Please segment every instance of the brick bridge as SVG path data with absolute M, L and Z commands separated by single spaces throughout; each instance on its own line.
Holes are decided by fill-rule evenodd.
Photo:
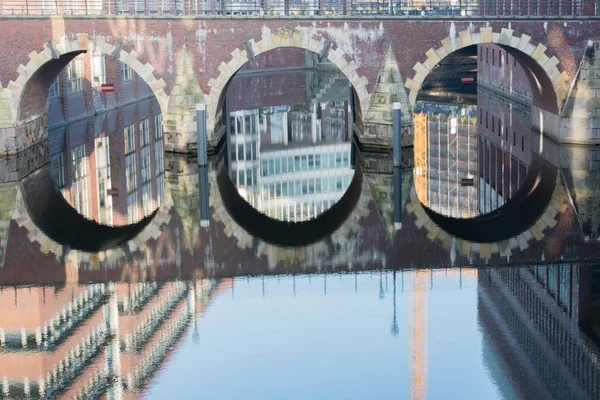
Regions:
M 308 17 L 250 17 L 244 18 L 140 16 L 1 16 L 0 22 L 6 40 L 0 42 L 0 151 L 4 153 L 18 152 L 44 136 L 46 101 L 49 86 L 61 69 L 79 53 L 87 51 L 103 52 L 127 64 L 147 82 L 159 101 L 164 118 L 167 151 L 186 151 L 195 140 L 194 104 L 206 102 L 209 113 L 209 140 L 216 143 L 222 134 L 220 123 L 223 95 L 232 76 L 250 58 L 279 47 L 297 47 L 319 53 L 339 67 L 353 85 L 359 106 L 362 140 L 388 140 L 390 120 L 389 106 L 392 101 L 403 101 L 410 122 L 410 110 L 428 73 L 442 58 L 463 47 L 489 42 L 499 44 L 523 63 L 533 85 L 534 125 L 561 140 L 588 142 L 595 140 L 598 129 L 594 103 L 593 86 L 587 76 L 578 76 L 585 53 L 594 58 L 594 41 L 600 33 L 600 19 L 591 18 L 519 19 L 420 19 L 385 17 L 373 18 Z M 573 124 L 561 122 L 571 117 L 580 117 L 577 136 L 571 132 Z

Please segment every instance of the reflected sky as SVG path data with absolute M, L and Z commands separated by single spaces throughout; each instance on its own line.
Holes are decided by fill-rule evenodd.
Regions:
M 242 73 L 234 76 L 226 94 L 228 151 L 227 155 L 229 175 L 242 197 L 258 211 L 274 219 L 292 222 L 298 222 L 314 219 L 332 206 L 343 196 L 353 177 L 351 134 L 348 121 L 352 116 L 349 101 L 349 81 L 340 73 L 303 70 L 273 73 L 267 69 L 251 75 Z M 250 96 L 255 100 L 250 105 L 243 95 L 249 88 L 257 92 Z M 249 82 L 259 79 L 267 83 L 263 86 L 249 86 Z M 289 95 L 281 96 L 282 92 L 291 91 Z

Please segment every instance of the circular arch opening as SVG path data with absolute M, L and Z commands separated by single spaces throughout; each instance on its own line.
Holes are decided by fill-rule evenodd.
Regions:
M 355 108 L 358 119 L 362 114 L 362 107 L 368 105 L 370 95 L 367 90 L 368 81 L 366 77 L 360 76 L 356 73 L 358 66 L 342 49 L 333 42 L 326 38 L 314 39 L 311 34 L 304 30 L 298 30 L 286 28 L 264 32 L 260 41 L 256 42 L 252 40 L 247 41 L 242 49 L 237 49 L 232 52 L 232 59 L 227 63 L 221 63 L 220 72 L 218 78 L 209 80 L 210 92 L 206 97 L 208 105 L 209 128 L 214 128 L 214 132 L 219 132 L 220 122 L 222 117 L 224 96 L 231 80 L 240 68 L 260 55 L 279 48 L 295 48 L 305 50 L 312 53 L 336 66 L 341 73 L 345 75 L 352 86 L 355 100 Z
M 547 66 L 531 55 L 537 48 L 530 44 L 529 52 L 498 43 L 483 43 L 462 47 L 434 63 L 431 52 L 428 53 L 429 71 L 420 62 L 416 68 L 427 70 L 417 91 L 410 92 L 415 108 L 414 122 L 415 136 L 415 187 L 417 195 L 429 218 L 441 228 L 456 237 L 475 242 L 496 242 L 514 237 L 532 226 L 543 214 L 552 198 L 557 180 L 558 167 L 546 160 L 543 151 L 543 136 L 551 129 L 559 127 L 544 126 L 544 122 L 555 121 L 557 126 L 560 99 L 556 83 L 557 73 L 552 80 Z M 547 64 L 551 60 L 544 55 Z
M 354 119 L 350 98 L 349 82 L 336 66 L 316 53 L 289 46 L 277 48 L 261 54 L 243 66 L 227 84 L 227 92 L 221 95 L 227 146 L 222 150 L 223 169 L 218 172 L 219 186 L 223 199 L 234 220 L 247 231 L 270 243 L 288 246 L 313 243 L 335 230 L 346 218 L 354 203 L 347 191 L 356 191 L 357 182 L 362 182 L 361 172 L 354 167 L 355 154 L 352 144 L 352 123 Z M 348 209 L 342 212 L 338 202 Z
M 79 250 L 98 251 L 121 245 L 136 236 L 152 219 L 165 200 L 164 155 L 162 116 L 166 96 L 160 85 L 149 85 L 157 82 L 148 63 L 144 65 L 136 59 L 136 52 L 128 53 L 102 41 L 70 41 L 69 50 L 61 54 L 66 42 L 57 45 L 50 43 L 25 68 L 29 70 L 36 68 L 24 85 L 19 97 L 18 117 L 23 131 L 30 132 L 33 124 L 39 124 L 38 137 L 28 137 L 24 140 L 47 139 L 49 165 L 34 174 L 44 176 L 48 181 L 43 185 L 38 182 L 40 193 L 34 195 L 31 184 L 25 200 L 33 220 L 49 237 L 57 242 Z M 51 214 L 54 207 L 68 224 L 57 221 Z M 36 67 L 34 60 L 47 60 Z M 40 200 L 45 200 L 49 203 L 43 206 Z

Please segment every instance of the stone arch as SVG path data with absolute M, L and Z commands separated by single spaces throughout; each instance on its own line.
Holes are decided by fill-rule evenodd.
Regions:
M 405 86 L 409 91 L 409 97 L 411 104 L 415 104 L 417 96 L 426 77 L 433 68 L 444 58 L 455 51 L 465 47 L 482 43 L 492 43 L 503 47 L 513 54 L 526 55 L 527 62 L 524 68 L 537 77 L 545 80 L 545 82 L 540 82 L 542 86 L 550 84 L 553 88 L 556 102 L 551 105 L 554 110 L 548 111 L 559 113 L 568 93 L 567 85 L 568 77 L 565 71 L 561 72 L 557 66 L 559 62 L 556 56 L 546 54 L 547 47 L 542 44 L 534 45 L 531 41 L 531 37 L 525 34 L 517 36 L 512 29 L 502 28 L 500 32 L 493 32 L 492 27 L 481 27 L 479 32 L 473 33 L 469 29 L 459 32 L 457 37 L 448 37 L 442 40 L 440 47 L 429 49 L 426 53 L 426 59 L 423 63 L 417 62 L 413 68 L 415 72 L 414 76 L 405 80 Z M 534 94 L 534 105 L 536 101 L 536 90 L 532 87 Z
M 112 44 L 108 43 L 104 37 L 100 36 L 93 39 L 89 38 L 87 34 L 78 34 L 75 39 L 70 40 L 65 36 L 57 43 L 49 41 L 44 44 L 44 50 L 39 52 L 34 50 L 29 55 L 29 62 L 25 65 L 21 64 L 17 69 L 18 73 L 17 80 L 9 82 L 8 86 L 0 91 L 0 99 L 6 99 L 8 108 L 4 108 L 0 100 L 0 123 L 10 119 L 12 127 L 19 127 L 41 117 L 44 113 L 35 112 L 35 109 L 24 115 L 21 114 L 21 103 L 24 96 L 39 77 L 44 68 L 49 66 L 59 71 L 66 65 L 64 61 L 53 66 L 51 63 L 58 61 L 61 57 L 67 56 L 64 60 L 68 62 L 77 55 L 89 51 L 96 51 L 112 57 L 130 66 L 148 85 L 160 104 L 161 112 L 166 116 L 168 101 L 168 96 L 164 89 L 166 84 L 162 78 L 158 80 L 154 73 L 154 67 L 149 63 L 143 64 L 138 59 L 138 54 L 135 50 L 127 51 L 123 49 L 123 45 L 119 40 Z M 26 145 L 30 140 L 17 131 L 17 141 L 23 141 L 17 147 Z M 43 100 L 45 106 L 45 96 Z
M 236 48 L 231 54 L 231 59 L 228 63 L 222 62 L 218 68 L 220 72 L 216 79 L 212 78 L 207 82 L 211 89 L 209 94 L 205 96 L 208 114 L 208 126 L 211 131 L 217 121 L 215 119 L 219 110 L 221 98 L 229 82 L 235 73 L 246 63 L 250 60 L 247 50 L 251 49 L 253 57 L 271 50 L 284 47 L 292 47 L 307 50 L 318 54 L 323 53 L 347 78 L 352 85 L 359 100 L 359 104 L 363 115 L 369 107 L 370 96 L 367 89 L 368 81 L 366 77 L 357 75 L 358 65 L 348 56 L 346 52 L 334 43 L 324 38 L 314 39 L 310 32 L 288 28 L 283 28 L 272 31 L 267 28 L 263 28 L 261 40 L 257 42 L 253 39 L 246 42 L 244 48 Z
M 235 241 L 239 249 L 244 250 L 254 249 L 256 258 L 267 257 L 270 267 L 275 267 L 278 263 L 282 262 L 288 265 L 299 262 L 304 266 L 312 266 L 317 264 L 331 256 L 331 245 L 346 250 L 336 256 L 335 262 L 345 264 L 351 263 L 356 260 L 356 254 L 352 253 L 352 248 L 348 248 L 349 238 L 362 232 L 361 221 L 368 216 L 370 212 L 369 205 L 373 199 L 370 192 L 369 184 L 363 179 L 360 183 L 358 198 L 352 210 L 340 226 L 328 234 L 323 234 L 322 238 L 311 243 L 293 246 L 287 246 L 269 242 L 254 234 L 247 231 L 247 227 L 240 225 L 228 210 L 219 187 L 219 172 L 213 168 L 209 173 L 209 188 L 210 198 L 209 203 L 212 210 L 211 215 L 213 223 L 222 223 L 225 235 Z
M 526 229 L 516 232 L 508 239 L 486 242 L 480 242 L 466 239 L 453 234 L 435 222 L 430 213 L 418 198 L 415 186 L 411 188 L 406 210 L 414 216 L 414 222 L 417 227 L 426 231 L 428 239 L 437 242 L 446 250 L 454 249 L 454 255 L 459 254 L 464 257 L 475 255 L 481 260 L 490 260 L 494 254 L 503 257 L 510 257 L 513 253 L 526 250 L 536 241 L 542 241 L 551 231 L 558 222 L 560 215 L 566 211 L 569 201 L 567 190 L 563 184 L 561 175 L 557 173 L 556 182 L 548 203 L 533 224 Z

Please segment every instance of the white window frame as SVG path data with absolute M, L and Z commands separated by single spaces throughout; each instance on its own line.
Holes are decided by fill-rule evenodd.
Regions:
M 134 124 L 132 124 L 124 127 L 124 151 L 126 155 L 130 154 L 135 152 L 135 137 Z
M 121 77 L 123 82 L 130 81 L 132 80 L 132 72 L 131 67 L 127 64 L 122 62 L 121 65 Z
M 59 74 L 50 86 L 49 91 L 48 98 L 52 99 L 60 97 L 60 74 Z
M 82 77 L 84 76 L 83 71 L 83 64 L 82 59 L 78 57 L 71 61 L 67 66 L 67 94 L 77 93 L 82 91 Z

